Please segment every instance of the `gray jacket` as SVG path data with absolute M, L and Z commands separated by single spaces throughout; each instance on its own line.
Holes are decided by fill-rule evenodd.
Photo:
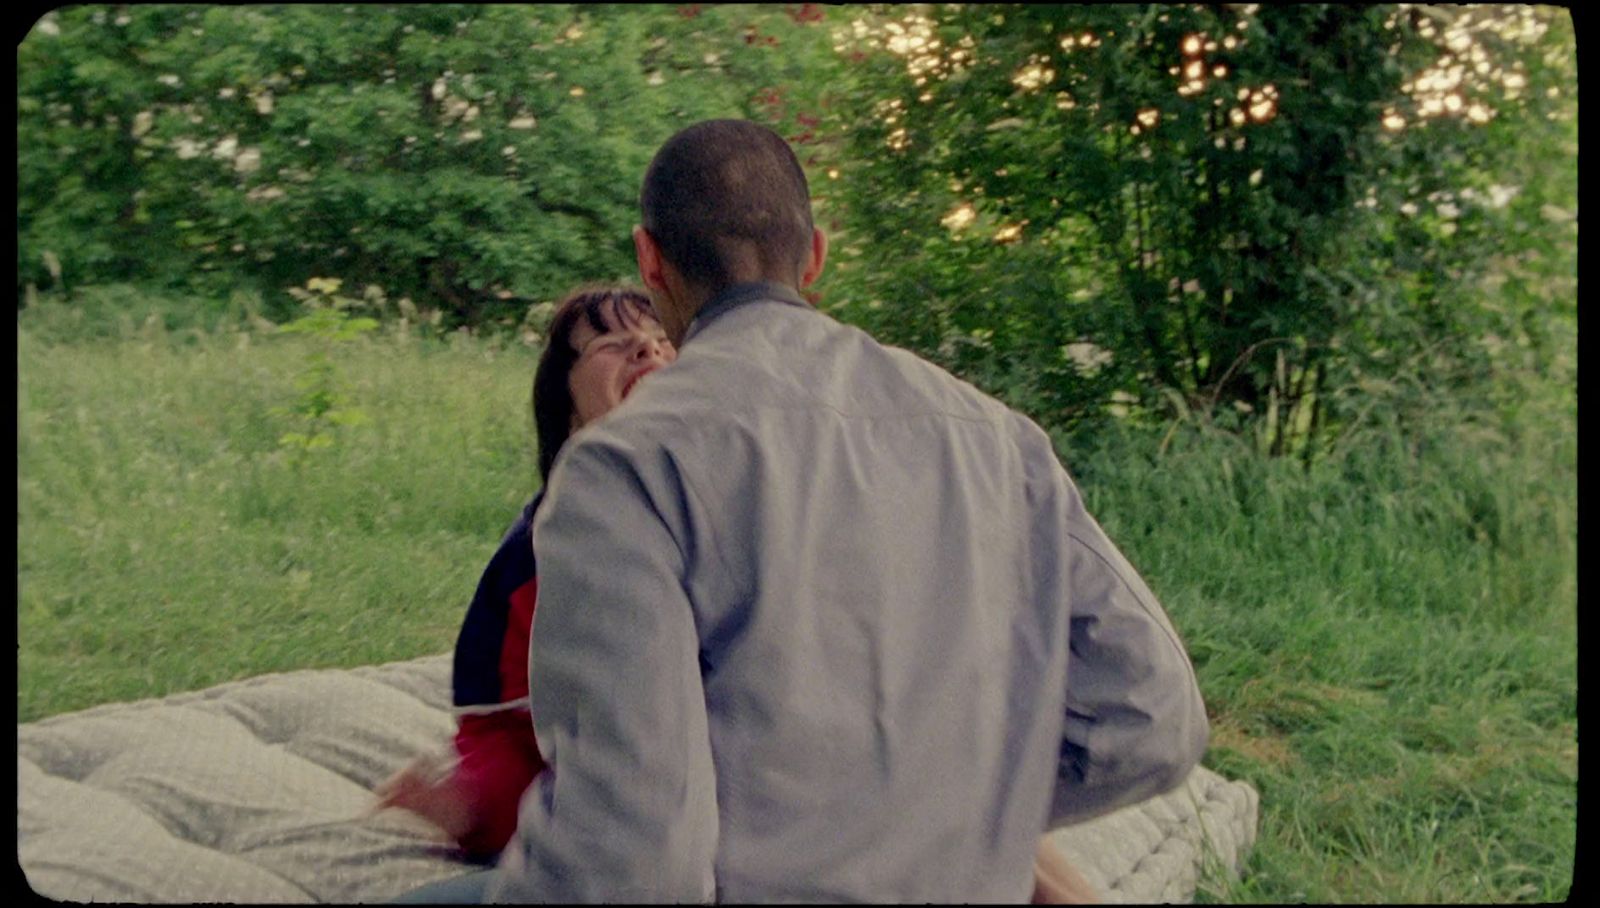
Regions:
M 533 531 L 541 577 L 530 664 L 532 711 L 540 747 L 551 768 L 530 787 L 489 895 L 493 900 L 608 901 L 1020 902 L 1029 898 L 1034 849 L 1043 831 L 1153 796 L 1181 783 L 1207 746 L 1206 717 L 1188 656 L 1155 597 L 1087 512 L 1039 426 L 934 366 L 821 314 L 780 285 L 744 285 L 712 302 L 692 326 L 678 358 L 605 418 L 574 435 L 561 455 Z

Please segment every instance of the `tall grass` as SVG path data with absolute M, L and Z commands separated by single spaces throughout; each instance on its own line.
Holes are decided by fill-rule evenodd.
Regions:
M 1212 882 L 1202 894 L 1217 901 L 1499 902 L 1564 900 L 1572 883 L 1576 830 L 1577 727 L 1575 403 L 1569 393 L 1545 389 L 1542 402 L 1523 396 L 1520 413 L 1485 422 L 1490 404 L 1440 401 L 1420 424 L 1374 427 L 1307 471 L 1295 460 L 1261 458 L 1248 440 L 1187 426 L 1164 452 L 1152 437 L 1129 434 L 1103 439 L 1069 460 L 1093 512 L 1144 573 L 1186 636 L 1214 722 L 1208 766 L 1254 783 L 1263 797 L 1260 837 L 1244 883 Z
M 1576 814 L 1576 404 L 1570 389 L 1529 386 L 1491 400 L 1429 402 L 1424 420 L 1373 426 L 1311 466 L 1260 457 L 1250 441 L 1189 425 L 1169 433 L 1112 432 L 1062 442 L 1063 457 L 1100 520 L 1162 598 L 1194 655 L 1214 725 L 1208 766 L 1256 785 L 1263 798 L 1259 838 L 1242 880 L 1207 879 L 1200 898 L 1220 902 L 1477 902 L 1562 900 L 1572 884 Z M 21 721 L 99 703 L 160 695 L 269 671 L 367 664 L 448 650 L 480 568 L 535 483 L 527 401 L 534 351 L 477 339 L 422 342 L 392 333 L 351 344 L 338 356 L 339 382 L 370 423 L 341 430 L 337 443 L 298 464 L 277 443 L 313 338 L 270 337 L 225 314 L 209 325 L 172 325 L 157 312 L 89 333 L 69 310 L 41 303 L 18 316 L 18 708 Z
M 121 336 L 66 343 L 40 341 L 31 318 L 18 318 L 18 708 L 20 721 L 101 702 L 160 695 L 269 671 L 371 663 L 448 650 L 481 568 L 536 483 L 527 401 L 535 352 L 473 341 L 423 343 L 390 337 L 347 345 L 338 355 L 340 385 L 371 421 L 343 431 L 334 448 L 313 452 L 299 464 L 276 441 L 291 426 L 274 410 L 292 402 L 312 338 L 267 337 L 244 329 L 172 332 L 152 322 Z

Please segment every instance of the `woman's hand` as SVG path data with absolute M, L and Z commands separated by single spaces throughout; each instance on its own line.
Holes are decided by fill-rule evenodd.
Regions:
M 1052 845 L 1047 838 L 1041 838 L 1036 852 L 1035 865 L 1035 885 L 1031 902 L 1035 904 L 1096 904 L 1101 902 L 1101 897 L 1059 850 Z
M 375 790 L 378 800 L 372 809 L 376 811 L 392 807 L 408 810 L 431 822 L 458 842 L 469 832 L 473 824 L 470 803 L 450 774 L 440 775 L 434 760 L 422 756 L 378 785 Z

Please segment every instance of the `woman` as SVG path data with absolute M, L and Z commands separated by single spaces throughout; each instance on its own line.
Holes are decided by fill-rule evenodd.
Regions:
M 531 539 L 531 522 L 542 498 L 542 491 L 527 504 L 484 571 L 458 637 L 453 665 L 453 700 L 458 721 L 454 762 L 442 776 L 429 759 L 418 760 L 378 787 L 379 807 L 398 807 L 414 811 L 442 829 L 476 860 L 491 861 L 515 830 L 517 806 L 523 790 L 544 767 L 532 729 L 528 703 L 529 636 L 537 590 L 536 566 Z M 596 286 L 571 292 L 557 307 L 535 375 L 532 397 L 540 476 L 547 482 L 557 454 L 572 433 L 609 412 L 649 373 L 676 360 L 676 352 L 656 320 L 647 295 L 629 288 Z
M 378 787 L 379 806 L 412 810 L 441 828 L 477 861 L 492 862 L 514 832 L 521 794 L 545 765 L 538 751 L 528 706 L 528 665 L 530 632 L 538 585 L 530 524 L 543 496 L 536 494 L 510 529 L 484 572 L 458 637 L 454 660 L 453 697 L 458 719 L 455 762 L 441 775 L 425 760 L 416 761 Z M 676 360 L 676 352 L 655 317 L 649 299 L 640 291 L 619 287 L 590 287 L 573 292 L 558 305 L 535 375 L 532 398 L 541 476 L 547 483 L 557 454 L 573 432 L 612 411 L 646 375 Z M 1054 847 L 1041 838 L 1035 865 L 1034 903 L 1086 903 L 1096 900 L 1092 889 Z M 435 892 L 447 901 L 465 898 L 458 889 Z M 405 901 L 429 901 L 421 890 Z

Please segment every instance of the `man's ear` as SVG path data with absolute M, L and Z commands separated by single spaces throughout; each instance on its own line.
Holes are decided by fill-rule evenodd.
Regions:
M 658 293 L 668 292 L 664 270 L 664 263 L 659 246 L 642 225 L 636 225 L 633 230 L 633 236 L 640 279 L 649 290 Z
M 800 288 L 804 288 L 813 283 L 822 273 L 827 256 L 828 246 L 826 235 L 819 229 L 814 228 L 807 264 L 801 276 Z

